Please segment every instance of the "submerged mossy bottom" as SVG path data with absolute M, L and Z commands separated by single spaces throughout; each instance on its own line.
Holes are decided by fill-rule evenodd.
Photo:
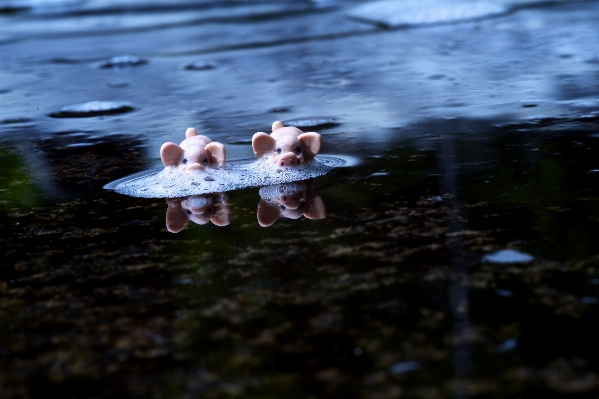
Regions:
M 599 332 L 595 322 L 599 313 L 599 190 L 594 137 L 555 134 L 540 136 L 509 130 L 501 134 L 437 136 L 429 140 L 403 140 L 390 144 L 388 150 L 356 167 L 337 170 L 312 182 L 327 209 L 326 219 L 280 218 L 266 229 L 257 224 L 258 189 L 228 192 L 231 222 L 228 226 L 190 224 L 177 235 L 165 230 L 167 201 L 127 197 L 108 191 L 61 200 L 20 201 L 17 193 L 3 202 L 0 235 L 5 252 L 0 273 L 0 386 L 7 397 L 164 397 L 409 398 L 471 396 L 552 396 L 577 394 L 596 395 L 599 391 L 599 350 L 595 342 Z M 485 253 L 508 248 L 532 254 L 536 260 L 523 264 L 492 264 L 481 261 Z M 2 180 L 0 188 L 9 194 L 23 167 Z

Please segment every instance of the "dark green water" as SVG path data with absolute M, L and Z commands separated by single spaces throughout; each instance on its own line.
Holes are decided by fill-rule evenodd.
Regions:
M 537 127 L 498 128 L 466 133 L 454 122 L 455 132 L 428 140 L 396 140 L 381 158 L 366 157 L 361 165 L 337 170 L 314 181 L 315 190 L 328 208 L 325 220 L 281 219 L 266 229 L 257 224 L 258 189 L 228 192 L 232 222 L 226 227 L 190 223 L 177 235 L 165 230 L 166 201 L 158 199 L 139 199 L 99 190 L 59 202 L 40 199 L 27 169 L 7 146 L 3 147 L 6 175 L 1 188 L 11 194 L 3 208 L 2 240 L 6 253 L 3 262 L 2 385 L 10 394 L 49 397 L 127 396 L 188 397 L 270 396 L 389 397 L 553 395 L 595 393 L 596 350 L 599 264 L 595 243 L 599 232 L 599 175 L 594 171 L 597 138 L 576 131 L 540 134 Z M 481 262 L 483 254 L 508 247 L 536 256 L 532 263 L 503 265 Z M 68 185 L 73 178 L 56 169 L 54 180 Z M 102 164 L 111 160 L 106 154 L 96 153 Z M 91 156 L 97 147 L 78 153 Z

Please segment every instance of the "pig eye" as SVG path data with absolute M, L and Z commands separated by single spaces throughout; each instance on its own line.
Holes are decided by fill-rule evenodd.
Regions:
M 282 153 L 281 152 L 281 148 L 278 148 L 277 151 L 278 154 Z
M 189 210 L 186 210 L 186 212 L 189 216 L 190 215 L 193 213 Z
M 207 158 L 203 160 L 203 163 L 206 164 L 208 163 L 208 159 Z
M 183 161 L 183 164 L 185 164 L 187 163 L 187 159 L 183 159 L 182 163 Z
M 295 148 L 296 155 L 297 153 L 298 155 L 301 154 L 302 150 L 301 147 L 300 148 L 299 146 Z
M 280 203 L 280 207 L 283 211 L 284 210 L 286 209 L 285 205 L 281 204 Z

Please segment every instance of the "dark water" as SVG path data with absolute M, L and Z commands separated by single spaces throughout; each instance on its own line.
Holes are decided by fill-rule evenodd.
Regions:
M 390 29 L 388 20 L 365 22 L 354 14 L 362 2 L 241 2 L 182 1 L 177 3 L 91 0 L 65 3 L 0 1 L 0 398 L 182 398 L 269 397 L 308 398 L 597 397 L 599 393 L 599 248 L 599 2 L 497 1 L 502 10 L 470 20 L 439 20 L 435 23 L 407 23 Z M 274 215 L 257 186 L 194 201 L 214 205 L 189 221 L 185 201 L 130 197 L 101 188 L 112 180 L 161 165 L 158 150 L 164 141 L 181 141 L 188 126 L 225 144 L 232 163 L 252 157 L 251 134 L 267 129 L 277 119 L 323 134 L 325 154 L 352 156 L 362 161 L 301 184 L 302 206 L 259 223 L 257 214 Z M 512 250 L 522 261 L 500 263 L 505 250 Z M 425 9 L 434 16 L 448 4 L 440 2 Z M 423 14 L 403 10 L 410 22 Z

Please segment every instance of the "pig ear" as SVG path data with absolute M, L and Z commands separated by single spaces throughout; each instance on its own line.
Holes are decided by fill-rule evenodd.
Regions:
M 216 142 L 212 142 L 206 145 L 205 149 L 210 155 L 211 163 L 215 163 L 221 166 L 225 165 L 226 157 L 226 149 L 224 145 L 220 143 Z
M 327 214 L 326 209 L 324 202 L 320 196 L 316 195 L 313 200 L 306 205 L 306 209 L 304 215 L 309 219 L 321 219 L 325 218 Z
M 181 231 L 185 228 L 189 221 L 189 217 L 186 211 L 181 207 L 180 200 L 174 199 L 167 199 L 168 206 L 166 214 L 166 226 L 168 231 L 172 233 L 177 233 Z
M 167 142 L 162 145 L 160 151 L 161 160 L 165 166 L 178 166 L 181 162 L 184 155 L 184 151 L 181 147 L 176 144 L 171 142 Z
M 261 199 L 258 205 L 257 216 L 259 224 L 263 227 L 267 227 L 273 224 L 280 216 L 280 210 L 276 207 L 270 206 L 265 200 Z
M 271 137 L 271 136 L 267 134 L 262 132 L 258 132 L 253 135 L 252 140 L 252 147 L 255 154 L 259 159 L 265 154 L 273 150 L 275 146 L 275 139 Z
M 324 202 L 320 196 L 316 192 L 312 180 L 308 180 L 306 184 L 306 205 L 305 214 L 306 218 L 311 219 L 324 219 L 327 215 L 326 208 Z
M 279 121 L 275 121 L 272 125 L 272 129 L 273 133 L 274 131 L 284 127 L 283 123 Z
M 193 137 L 198 135 L 197 130 L 194 128 L 188 128 L 186 131 L 186 138 Z
M 212 210 L 211 219 L 214 225 L 221 226 L 225 226 L 229 225 L 231 221 L 231 217 L 230 210 L 228 203 L 225 202 L 221 203 L 214 203 Z
M 309 133 L 304 133 L 298 136 L 298 138 L 304 150 L 304 159 L 309 160 L 316 156 L 320 150 L 322 145 L 322 138 L 320 134 L 313 132 L 307 132 Z

